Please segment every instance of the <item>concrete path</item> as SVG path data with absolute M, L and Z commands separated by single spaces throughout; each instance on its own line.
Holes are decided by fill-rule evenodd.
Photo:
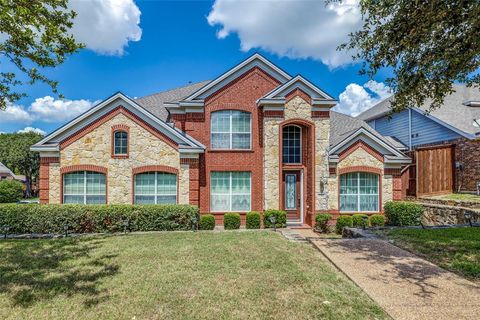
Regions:
M 394 319 L 428 319 L 441 320 L 480 319 L 480 286 L 436 266 L 420 258 L 385 241 L 376 239 L 311 239 L 312 243 L 334 264 L 360 287 Z

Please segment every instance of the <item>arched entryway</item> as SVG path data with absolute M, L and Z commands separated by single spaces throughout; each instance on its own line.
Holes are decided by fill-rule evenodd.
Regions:
M 307 223 L 311 224 L 310 217 L 314 209 L 314 164 L 315 158 L 314 131 L 315 125 L 307 120 L 299 119 L 292 119 L 282 123 L 280 127 L 280 151 L 280 168 L 279 172 L 280 190 L 280 209 L 287 211 L 287 223 L 291 225 Z

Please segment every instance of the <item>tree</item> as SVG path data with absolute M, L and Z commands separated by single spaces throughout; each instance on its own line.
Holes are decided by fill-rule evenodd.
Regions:
M 58 94 L 58 82 L 50 79 L 42 73 L 45 68 L 58 66 L 63 63 L 68 56 L 84 46 L 76 42 L 72 35 L 68 33 L 73 24 L 72 20 L 77 14 L 73 11 L 67 9 L 68 0 L 0 0 L 0 67 L 3 63 L 0 74 L 0 110 L 5 109 L 8 102 L 12 103 L 27 95 L 23 92 L 18 91 L 18 87 L 27 83 L 31 85 L 37 82 L 42 82 L 48 84 L 54 93 Z M 14 71 L 21 71 L 20 78 Z
M 38 178 L 39 170 L 39 153 L 30 151 L 30 147 L 42 139 L 43 135 L 33 132 L 26 132 L 24 133 L 16 133 L 0 134 L 0 161 L 9 168 L 16 173 L 24 174 L 26 178 L 26 187 L 25 196 L 30 198 L 32 191 L 32 178 L 34 177 Z
M 400 111 L 411 106 L 420 106 L 427 102 L 431 110 L 441 106 L 445 96 L 453 92 L 453 82 L 460 82 L 477 87 L 480 83 L 479 69 L 480 65 L 480 0 L 434 0 L 430 1 L 412 0 L 361 0 L 360 4 L 364 22 L 361 30 L 351 34 L 349 43 L 341 45 L 339 49 L 351 49 L 355 52 L 354 59 L 363 61 L 361 74 L 366 74 L 371 78 L 382 68 L 392 68 L 393 76 L 385 81 L 394 90 L 395 96 L 392 105 L 393 111 Z

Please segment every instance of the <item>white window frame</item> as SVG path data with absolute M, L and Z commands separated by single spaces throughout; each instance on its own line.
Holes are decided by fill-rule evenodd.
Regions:
M 358 213 L 356 212 L 365 213 L 376 213 L 380 211 L 380 175 L 374 173 L 366 172 L 351 172 L 356 174 L 357 176 L 357 190 L 358 192 L 354 194 L 342 194 L 341 191 L 341 181 L 339 181 L 339 192 L 340 198 L 339 196 L 339 201 L 340 203 L 341 199 L 341 196 L 357 196 L 357 209 L 356 211 L 346 210 L 341 210 L 340 212 L 346 213 L 353 212 Z M 377 193 L 375 194 L 360 194 L 360 175 L 361 173 L 365 173 L 375 175 L 377 178 Z M 362 196 L 376 196 L 377 202 L 377 209 L 379 210 L 373 211 L 360 210 L 361 206 L 360 200 Z M 341 204 L 339 203 L 339 208 L 341 207 Z M 352 173 L 348 173 L 346 174 L 350 174 Z M 340 176 L 339 179 L 341 179 Z
M 218 111 L 212 112 L 210 126 L 211 130 L 210 139 L 210 145 L 212 150 L 240 150 L 245 151 L 252 150 L 252 115 L 250 112 L 238 110 L 220 110 Z M 249 136 L 249 148 L 241 149 L 243 148 L 233 148 L 233 134 L 247 134 L 247 132 L 233 132 L 233 113 L 235 112 L 244 113 L 249 115 L 249 123 L 250 131 L 248 132 Z M 213 131 L 213 115 L 216 114 L 229 112 L 229 121 L 230 131 Z M 229 134 L 229 144 L 228 148 L 213 148 L 212 144 L 213 138 L 213 134 Z
M 129 134 L 127 131 L 123 130 L 115 130 L 113 134 L 113 154 L 116 155 L 125 156 L 123 155 L 128 155 L 128 150 L 129 144 L 128 142 L 129 138 Z M 126 152 L 124 153 L 117 153 L 116 150 L 117 143 L 116 136 L 117 133 L 126 133 Z
M 87 172 L 92 172 L 98 174 L 104 175 L 105 177 L 105 205 L 107 202 L 107 178 L 105 174 L 100 172 L 91 171 L 73 171 L 75 172 L 70 172 L 63 174 L 63 196 L 62 203 L 66 204 L 65 203 L 65 197 L 68 196 L 82 196 L 83 198 L 83 204 L 87 205 L 87 196 L 100 196 L 102 195 L 96 194 L 87 194 Z M 84 180 L 83 194 L 67 194 L 65 191 L 66 184 L 65 183 L 65 178 L 68 174 L 72 174 L 79 173 L 83 172 Z
M 178 204 L 178 177 L 176 174 L 167 172 L 151 171 L 149 172 L 144 172 L 136 174 L 135 173 L 134 180 L 134 204 L 136 204 L 137 203 L 136 198 L 138 196 L 153 196 L 154 198 L 154 204 L 158 204 L 158 196 L 175 196 L 175 204 Z M 155 190 L 154 194 L 147 194 L 137 193 L 135 192 L 136 186 L 136 182 L 137 176 L 141 175 L 142 174 L 147 174 L 150 173 L 155 173 Z M 158 173 L 165 174 L 170 174 L 174 176 L 175 176 L 175 193 L 173 194 L 159 194 L 158 191 Z
M 210 176 L 210 209 L 212 206 L 212 197 L 215 195 L 224 195 L 222 196 L 228 195 L 229 197 L 229 206 L 230 206 L 228 211 L 222 210 L 209 210 L 212 212 L 237 212 L 241 213 L 245 212 L 249 212 L 251 211 L 252 201 L 252 175 L 250 171 L 211 171 Z M 232 190 L 232 181 L 233 179 L 231 174 L 235 172 L 248 172 L 250 175 L 250 183 L 249 187 L 250 191 L 249 193 L 233 193 Z M 229 173 L 229 189 L 228 193 L 213 193 L 212 190 L 212 173 L 213 173 L 216 172 Z M 232 210 L 232 202 L 233 204 L 232 197 L 233 195 L 240 196 L 249 196 L 250 198 L 250 205 L 248 210 L 241 211 L 237 210 Z
M 301 127 L 297 125 L 289 124 L 291 125 L 286 125 L 282 130 L 282 163 L 289 164 L 301 164 L 302 162 L 302 150 L 303 152 L 302 145 L 302 127 Z M 283 130 L 289 126 L 296 127 L 300 130 L 299 145 L 300 143 L 300 152 L 299 156 L 300 156 L 299 162 L 291 162 L 293 163 L 288 162 L 284 162 L 284 153 L 283 155 L 284 149 Z

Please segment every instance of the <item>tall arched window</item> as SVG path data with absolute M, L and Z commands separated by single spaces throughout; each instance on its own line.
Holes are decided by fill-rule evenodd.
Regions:
M 115 131 L 114 134 L 114 155 L 127 155 L 128 153 L 128 133 L 125 131 Z
M 225 110 L 223 111 L 216 111 L 211 114 L 211 149 L 235 149 L 246 150 L 251 149 L 251 113 L 232 110 Z
M 134 178 L 134 200 L 135 204 L 173 204 L 177 203 L 177 176 L 171 173 L 157 172 L 146 172 L 144 173 L 136 174 Z
M 67 173 L 63 175 L 63 203 L 68 204 L 106 204 L 106 177 L 103 173 L 88 171 L 77 171 L 75 172 Z
M 365 172 L 353 172 L 351 173 L 347 173 L 340 176 L 340 211 L 347 212 L 379 212 L 379 175 Z
M 282 146 L 283 154 L 283 163 L 301 163 L 301 128 L 297 126 L 293 125 L 289 125 L 283 128 Z

